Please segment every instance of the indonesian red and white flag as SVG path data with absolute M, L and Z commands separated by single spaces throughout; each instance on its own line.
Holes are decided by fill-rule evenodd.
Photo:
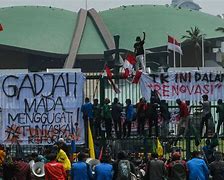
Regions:
M 112 87 L 115 92 L 116 93 L 120 93 L 120 90 L 116 85 L 112 79 L 112 73 L 110 68 L 106 65 L 105 66 L 105 73 L 109 82 L 110 83 Z
M 1 23 L 0 24 L 0 31 L 3 31 L 3 27 Z
M 168 45 L 167 46 L 169 50 L 172 50 L 181 54 L 182 56 L 183 54 L 180 43 L 178 42 L 177 41 L 174 37 L 168 35 Z
M 123 65 L 124 71 L 123 76 L 124 78 L 128 78 L 134 71 L 134 66 L 136 63 L 136 59 L 135 55 L 129 54 L 128 54 L 125 60 Z
M 141 70 L 137 70 L 139 71 L 136 71 L 136 73 L 132 81 L 132 83 L 137 84 L 138 84 L 142 75 L 142 71 Z
M 106 64 L 105 66 L 105 73 L 108 78 L 108 79 L 112 79 L 112 73 L 110 69 Z

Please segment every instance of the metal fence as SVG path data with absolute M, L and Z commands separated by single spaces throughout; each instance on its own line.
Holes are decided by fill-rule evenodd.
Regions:
M 112 102 L 115 97 L 118 98 L 121 104 L 125 105 L 125 99 L 130 98 L 132 102 L 132 104 L 136 104 L 139 100 L 141 98 L 141 94 L 140 90 L 139 85 L 138 85 L 131 83 L 131 81 L 123 79 L 119 77 L 115 77 L 114 81 L 120 90 L 120 93 L 116 94 L 112 87 L 109 83 L 106 78 L 101 78 L 100 74 L 94 73 L 96 74 L 86 74 L 85 95 L 85 96 L 90 98 L 91 101 L 96 98 L 102 101 L 106 98 L 109 98 Z M 201 107 L 198 101 L 192 101 L 190 102 L 191 108 L 191 114 L 192 118 L 197 119 L 199 119 L 197 122 L 193 122 L 197 125 L 200 124 L 200 120 L 201 119 L 197 115 L 201 113 L 197 110 Z M 218 115 L 216 112 L 217 101 L 212 101 L 211 104 L 211 111 L 214 123 L 218 121 Z M 169 111 L 169 112 L 174 113 L 178 110 L 178 109 L 177 105 L 175 101 L 168 101 Z M 175 131 L 176 133 L 176 124 L 174 123 L 170 123 L 169 127 L 170 129 Z M 222 134 L 223 132 L 223 128 L 220 128 L 221 132 Z
M 114 77 L 115 84 L 117 85 L 120 90 L 120 93 L 116 94 L 112 87 L 105 77 L 103 79 L 99 73 L 93 73 L 89 74 L 86 74 L 86 83 L 84 87 L 85 95 L 85 96 L 90 98 L 92 100 L 96 98 L 101 100 L 102 101 L 105 99 L 103 98 L 108 98 L 112 101 L 115 97 L 119 99 L 120 102 L 124 104 L 124 103 L 127 98 L 131 99 L 133 103 L 136 103 L 139 99 L 141 96 L 140 89 L 138 85 L 132 83 L 131 81 L 123 79 L 120 77 Z
M 98 140 L 95 141 L 95 146 L 99 149 L 106 143 L 108 147 L 112 148 L 111 149 L 112 157 L 116 158 L 117 153 L 122 150 L 126 151 L 128 153 L 137 153 L 135 152 L 147 154 L 153 152 L 156 145 L 156 138 L 154 137 L 136 138 L 138 137 L 129 137 L 131 138 L 121 139 L 108 139 L 103 142 L 103 143 Z M 195 144 L 195 139 L 192 135 L 190 138 L 190 151 L 188 151 L 187 148 L 187 142 L 186 138 L 183 138 L 179 140 L 176 146 L 172 146 L 172 142 L 175 140 L 175 136 L 168 136 L 170 137 L 163 138 L 159 138 L 160 143 L 163 147 L 164 153 L 164 158 L 168 159 L 169 158 L 172 151 L 177 149 L 181 151 L 182 152 L 182 156 L 183 158 L 187 158 L 187 153 L 189 158 L 189 156 L 190 152 L 192 152 L 196 150 L 198 151 L 202 151 L 202 149 L 206 144 L 206 139 L 201 139 L 201 143 L 197 146 Z M 24 154 L 26 156 L 30 155 L 32 153 L 42 154 L 43 150 L 47 146 L 35 145 L 22 145 L 21 147 Z M 217 150 L 223 152 L 224 152 L 224 137 L 221 137 L 217 139 L 219 143 L 215 150 Z M 9 146 L 8 145 L 7 150 L 11 155 L 15 156 L 17 153 L 16 153 L 18 146 L 14 144 Z M 83 145 L 82 147 L 78 147 L 77 151 L 81 151 L 85 148 Z M 96 157 L 98 157 L 98 153 Z M 210 139 L 211 141 L 211 138 L 207 138 Z
M 102 101 L 107 96 L 112 102 L 115 97 L 119 99 L 119 101 L 123 104 L 128 97 L 132 100 L 132 104 L 136 104 L 139 100 L 141 98 L 141 94 L 140 90 L 139 85 L 133 84 L 129 80 L 125 80 L 121 78 L 114 78 L 115 83 L 119 88 L 121 92 L 118 94 L 115 93 L 111 86 L 106 79 L 100 78 L 99 74 L 94 74 L 94 76 L 91 74 L 87 75 L 86 88 L 85 95 L 91 99 L 97 98 Z M 108 143 L 116 147 L 115 150 L 122 149 L 128 151 L 142 151 L 147 148 L 147 151 L 151 151 L 152 146 L 151 144 L 152 139 L 151 137 L 140 139 L 133 137 L 134 138 L 111 141 L 113 140 L 108 140 Z M 198 101 L 191 101 L 191 124 L 199 133 L 201 117 L 200 114 L 200 111 L 197 110 L 201 107 Z M 165 154 L 166 156 L 170 155 L 166 152 L 170 152 L 170 148 L 169 145 L 175 137 L 177 130 L 177 124 L 174 122 L 170 122 L 168 126 L 170 132 L 175 132 L 171 136 L 167 136 L 167 138 L 160 138 L 165 150 Z M 211 101 L 211 111 L 213 119 L 213 125 L 212 123 L 213 133 L 216 128 L 218 120 L 218 115 L 216 112 L 217 101 Z M 200 145 L 198 146 L 195 145 L 195 137 L 191 134 L 190 141 L 190 151 L 196 150 L 200 150 L 205 144 L 205 139 L 202 139 Z M 183 138 L 177 143 L 177 147 L 180 147 L 183 151 L 184 156 L 186 156 L 186 150 L 187 152 L 186 144 L 186 140 L 187 139 Z M 170 112 L 175 112 L 178 108 L 175 101 L 169 101 L 168 104 Z M 216 148 L 224 153 L 223 140 L 220 136 L 219 140 L 219 144 Z M 223 132 L 223 125 L 220 129 L 221 135 Z M 89 90 L 94 89 L 94 92 Z M 162 130 L 160 127 L 160 131 Z

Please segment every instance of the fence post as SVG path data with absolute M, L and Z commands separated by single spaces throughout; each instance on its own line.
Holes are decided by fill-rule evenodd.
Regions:
M 186 141 L 186 160 L 189 160 L 191 155 L 191 138 L 190 137 L 191 133 L 190 126 L 190 120 L 189 118 L 187 125 Z
M 101 107 L 104 103 L 105 95 L 105 79 L 106 78 L 102 77 L 100 79 L 100 101 Z
M 189 134 L 186 139 L 186 159 L 189 160 L 191 155 L 191 143 L 190 145 L 191 141 Z

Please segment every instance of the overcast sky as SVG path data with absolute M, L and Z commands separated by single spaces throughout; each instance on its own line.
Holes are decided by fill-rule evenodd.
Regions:
M 65 9 L 73 11 L 77 11 L 81 8 L 85 8 L 86 6 L 86 1 L 87 1 L 88 9 L 93 8 L 97 10 L 103 10 L 111 8 L 118 7 L 122 5 L 143 4 L 162 4 L 162 5 L 171 3 L 171 0 L 4 0 L 0 0 L 0 7 L 14 6 L 23 5 L 39 5 L 56 7 Z M 201 12 L 202 11 L 211 14 L 215 15 L 220 14 L 224 14 L 224 0 L 194 0 L 194 2 L 198 3 L 202 8 Z

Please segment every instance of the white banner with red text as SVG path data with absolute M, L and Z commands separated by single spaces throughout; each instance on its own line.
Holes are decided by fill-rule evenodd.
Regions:
M 201 96 L 205 94 L 208 95 L 209 99 L 215 101 L 219 99 L 224 99 L 224 72 L 212 72 L 194 71 L 189 72 L 173 72 L 154 74 L 142 74 L 140 80 L 140 85 L 142 96 L 146 98 L 149 102 L 151 95 L 151 90 L 156 90 L 160 98 L 164 100 L 175 100 L 179 98 L 182 100 L 199 101 L 201 100 Z

